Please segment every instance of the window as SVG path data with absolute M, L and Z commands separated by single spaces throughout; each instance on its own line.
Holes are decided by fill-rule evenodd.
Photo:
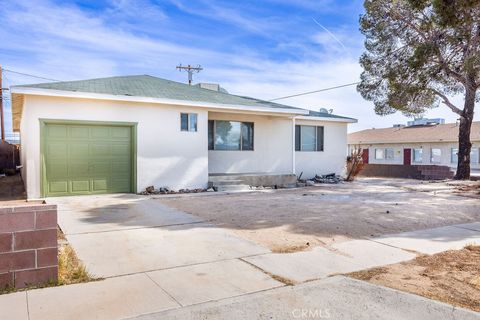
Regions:
M 324 127 L 320 126 L 313 126 L 295 125 L 295 151 L 324 151 Z
M 458 161 L 458 148 L 451 148 L 451 163 L 457 163 Z
M 471 164 L 478 164 L 479 162 L 479 148 L 476 148 L 472 147 L 471 150 L 470 156 L 470 160 Z M 451 151 L 451 163 L 458 163 L 458 148 L 452 148 Z
M 180 116 L 181 131 L 184 131 L 197 132 L 197 114 L 193 113 L 181 113 Z
M 385 159 L 389 160 L 393 160 L 394 158 L 394 149 L 392 148 L 386 148 L 385 151 Z
M 375 149 L 375 159 L 381 160 L 379 159 L 384 159 L 384 149 Z
M 472 147 L 470 156 L 471 164 L 478 164 L 479 162 L 479 155 L 480 149 L 478 148 L 474 148 Z
M 236 150 L 249 151 L 254 150 L 254 123 L 248 122 L 225 121 L 209 120 L 208 123 L 208 146 L 209 150 Z
M 441 163 L 441 158 L 442 152 L 441 154 L 441 149 L 436 148 L 432 148 L 431 151 L 430 158 L 430 162 L 433 163 Z
M 413 162 L 418 163 L 422 163 L 423 161 L 423 149 L 413 149 Z

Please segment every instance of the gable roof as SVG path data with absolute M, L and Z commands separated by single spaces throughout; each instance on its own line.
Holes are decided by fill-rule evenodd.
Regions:
M 13 88 L 30 88 L 87 93 L 104 94 L 119 96 L 158 98 L 177 100 L 183 100 L 195 102 L 202 102 L 218 104 L 239 105 L 244 106 L 283 109 L 289 109 L 295 112 L 305 113 L 303 109 L 249 97 L 235 95 L 219 91 L 215 91 L 199 87 L 147 75 L 134 75 L 132 76 L 121 76 L 83 80 L 34 84 L 14 86 Z
M 435 142 L 458 142 L 458 124 L 454 123 L 449 123 L 447 124 L 428 125 L 401 127 L 397 127 L 374 129 L 368 129 L 348 134 L 348 144 L 373 144 L 394 143 Z M 480 122 L 473 122 L 471 130 L 471 141 L 480 141 Z

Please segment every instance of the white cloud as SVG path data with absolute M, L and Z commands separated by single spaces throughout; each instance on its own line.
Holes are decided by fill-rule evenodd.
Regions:
M 315 27 L 310 17 L 305 18 L 305 28 L 300 30 L 288 30 L 288 36 L 274 36 L 275 50 L 282 53 L 297 53 L 290 58 L 273 59 L 253 45 L 249 46 L 237 41 L 227 42 L 236 36 L 226 34 L 224 48 L 208 45 L 215 40 L 200 31 L 187 33 L 169 28 L 172 19 L 157 7 L 145 16 L 150 20 L 148 25 L 130 28 L 128 22 L 150 5 L 145 1 L 116 1 L 104 16 L 91 14 L 71 5 L 58 5 L 46 0 L 30 1 L 23 0 L 0 9 L 0 14 L 4 27 L 0 32 L 3 48 L 0 57 L 10 69 L 63 80 L 131 74 L 150 74 L 178 81 L 185 81 L 187 75 L 178 73 L 174 68 L 179 62 L 203 65 L 206 69 L 194 77 L 196 81 L 218 82 L 232 93 L 268 99 L 359 81 L 361 69 L 358 63 L 362 40 L 357 31 L 354 35 L 346 26 L 328 27 L 345 46 L 346 51 L 326 32 Z M 375 116 L 372 103 L 363 100 L 354 87 L 346 88 L 283 100 L 276 102 L 317 110 L 322 107 L 334 109 L 334 113 L 359 119 L 359 123 L 351 126 L 351 130 L 375 127 L 389 126 L 395 123 L 405 123 L 407 119 L 399 114 L 383 117 Z M 265 35 L 281 25 L 274 19 L 268 20 L 255 19 L 230 9 L 211 4 L 200 13 L 211 18 L 216 15 L 217 19 L 226 19 L 243 30 Z M 453 122 L 456 117 L 445 106 L 426 113 L 432 117 L 444 117 Z M 183 32 L 186 39 L 198 38 L 196 42 L 173 41 L 160 35 Z M 8 74 L 12 84 L 39 81 L 14 75 Z M 127 16 L 126 23 L 112 24 L 108 21 L 115 15 Z M 148 34 L 137 32 L 138 28 L 151 28 Z M 313 3 L 306 1 L 300 5 L 309 6 Z M 323 4 L 328 6 L 329 0 Z

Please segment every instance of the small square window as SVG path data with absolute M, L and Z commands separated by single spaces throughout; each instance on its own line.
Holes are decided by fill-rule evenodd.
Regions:
M 393 160 L 394 158 L 394 149 L 392 148 L 389 148 L 385 149 L 385 159 L 389 160 Z
M 195 113 L 181 113 L 180 115 L 180 119 L 181 131 L 197 132 L 197 114 Z
M 430 162 L 433 163 L 441 163 L 441 158 L 442 154 L 441 149 L 437 148 L 433 148 L 431 149 L 431 153 Z
M 413 149 L 413 162 L 416 163 L 422 163 L 423 161 L 423 149 Z
M 375 159 L 384 159 L 384 149 L 375 149 Z

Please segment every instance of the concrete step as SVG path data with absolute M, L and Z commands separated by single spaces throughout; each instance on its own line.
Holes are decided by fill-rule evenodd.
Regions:
M 222 185 L 216 185 L 217 191 L 220 192 L 233 192 L 250 191 L 251 189 L 249 185 L 242 184 L 238 184 L 232 185 L 224 184 Z

